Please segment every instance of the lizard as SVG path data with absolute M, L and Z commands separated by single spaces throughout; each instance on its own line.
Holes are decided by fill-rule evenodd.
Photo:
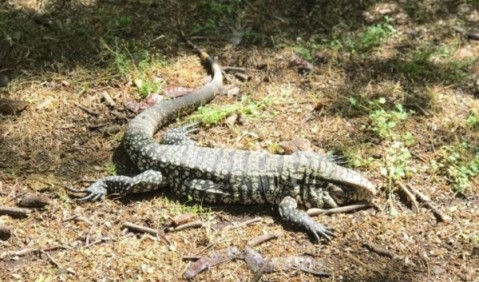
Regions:
M 191 197 L 195 200 L 214 203 L 235 204 L 268 204 L 276 206 L 283 222 L 307 232 L 313 240 L 319 242 L 321 237 L 331 240 L 334 235 L 333 230 L 315 221 L 305 212 L 297 207 L 335 207 L 355 202 L 371 199 L 376 193 L 376 186 L 356 171 L 337 164 L 332 158 L 310 151 L 302 151 L 287 155 L 272 154 L 267 152 L 203 147 L 197 145 L 188 135 L 197 129 L 195 125 L 188 125 L 171 129 L 164 134 L 163 139 L 159 144 L 153 137 L 158 130 L 178 117 L 190 113 L 212 100 L 223 85 L 223 76 L 221 68 L 217 61 L 198 48 L 197 52 L 203 65 L 213 78 L 208 83 L 189 94 L 175 99 L 162 100 L 144 111 L 131 120 L 125 132 L 123 142 L 126 152 L 135 165 L 140 169 L 141 173 L 133 177 L 123 176 L 109 176 L 96 181 L 86 188 L 80 190 L 66 188 L 70 191 L 84 193 L 84 197 L 78 201 L 97 201 L 110 194 L 124 194 L 145 192 L 167 187 L 177 194 Z

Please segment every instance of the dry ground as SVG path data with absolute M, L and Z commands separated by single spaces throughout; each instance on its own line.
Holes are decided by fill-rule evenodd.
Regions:
M 322 281 L 479 281 L 479 201 L 478 197 L 479 143 L 479 41 L 474 39 L 474 28 L 479 28 L 479 5 L 474 1 L 237 1 L 181 3 L 179 7 L 169 2 L 59 2 L 53 3 L 13 0 L 0 3 L 0 82 L 9 85 L 0 89 L 0 97 L 28 102 L 27 109 L 16 115 L 0 115 L 0 206 L 12 206 L 25 193 L 34 191 L 48 197 L 51 203 L 43 210 L 36 210 L 26 218 L 0 217 L 0 225 L 13 231 L 12 238 L 0 242 L 0 280 L 38 281 L 71 280 L 140 280 L 166 281 L 179 280 L 190 263 L 184 256 L 201 256 L 233 246 L 243 247 L 251 240 L 263 234 L 278 233 L 278 238 L 254 247 L 266 258 L 308 254 L 321 261 L 332 276 Z M 229 105 L 239 105 L 222 120 L 203 127 L 195 137 L 201 145 L 278 152 L 283 150 L 282 142 L 298 138 L 309 140 L 313 150 L 344 156 L 348 166 L 355 167 L 380 187 L 373 209 L 314 218 L 335 229 L 338 237 L 329 243 L 312 244 L 306 235 L 283 226 L 275 210 L 268 207 L 222 206 L 197 203 L 162 192 L 81 204 L 72 201 L 63 186 L 85 187 L 93 180 L 109 174 L 135 173 L 120 147 L 122 133 L 133 114 L 124 108 L 124 101 L 138 99 L 148 86 L 166 89 L 170 86 L 194 87 L 204 83 L 204 74 L 192 52 L 182 45 L 176 34 L 176 18 L 182 18 L 191 39 L 217 56 L 222 65 L 245 68 L 249 80 L 242 82 L 230 74 L 228 87 L 239 87 L 241 97 L 218 97 L 212 104 L 225 108 Z M 166 233 L 167 240 L 125 231 L 121 225 L 126 221 L 163 230 L 175 215 L 192 213 L 205 224 L 202 228 Z M 211 268 L 194 279 L 205 281 L 250 281 L 254 275 L 241 259 Z M 421 201 L 418 210 L 399 189 L 403 183 L 430 197 L 440 211 L 452 219 L 441 223 Z M 317 276 L 292 270 L 262 275 L 262 281 L 316 281 Z M 301 74 L 290 60 L 295 51 L 314 65 L 314 70 Z M 392 258 L 364 247 L 369 243 L 390 251 Z M 259 216 L 261 222 L 234 228 L 230 227 Z M 102 98 L 106 92 L 116 104 L 108 105 Z M 84 217 L 86 221 L 65 220 L 73 216 Z M 35 250 L 25 255 L 17 252 L 27 249 Z M 213 115 L 218 108 L 206 108 Z

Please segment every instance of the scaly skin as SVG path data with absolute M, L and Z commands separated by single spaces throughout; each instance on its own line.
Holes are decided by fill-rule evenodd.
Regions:
M 124 146 L 130 158 L 143 172 L 135 177 L 113 176 L 98 180 L 86 189 L 73 191 L 87 193 L 81 201 L 96 201 L 108 194 L 123 194 L 144 192 L 166 187 L 181 195 L 189 195 L 199 201 L 233 204 L 271 204 L 279 207 L 280 215 L 284 222 L 302 229 L 318 242 L 321 235 L 328 239 L 333 235 L 332 231 L 323 225 L 316 222 L 303 211 L 296 208 L 298 204 L 307 207 L 334 207 L 348 203 L 370 199 L 376 192 L 375 186 L 355 171 L 338 165 L 330 159 L 311 152 L 298 152 L 291 155 L 275 155 L 264 152 L 258 152 L 200 147 L 187 137 L 188 133 L 195 130 L 192 126 L 180 127 L 167 132 L 161 144 L 156 143 L 153 136 L 157 130 L 177 117 L 191 112 L 212 100 L 222 84 L 221 68 L 205 53 L 199 52 L 202 63 L 213 75 L 213 80 L 191 94 L 172 100 L 162 101 L 141 113 L 130 122 L 124 137 Z

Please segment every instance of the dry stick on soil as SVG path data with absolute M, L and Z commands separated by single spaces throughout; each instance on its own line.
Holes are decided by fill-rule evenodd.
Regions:
M 235 67 L 230 66 L 226 67 L 222 67 L 222 70 L 225 72 L 242 72 L 242 73 L 246 72 L 246 68 L 239 67 Z
M 102 97 L 104 101 L 108 106 L 112 107 L 112 108 L 116 106 L 116 103 L 115 102 L 107 92 L 106 91 L 102 93 Z
M 238 224 L 231 227 L 231 229 L 234 229 L 242 227 L 253 223 L 260 222 L 261 222 L 262 219 L 258 217 L 254 218 Z
M 357 210 L 362 209 L 369 207 L 370 207 L 370 205 L 366 203 L 362 204 L 357 204 L 340 207 L 329 209 L 312 208 L 307 210 L 307 214 L 311 216 L 324 215 L 338 213 L 344 213 Z
M 52 264 L 56 267 L 60 269 L 61 269 L 61 268 L 58 262 L 55 260 L 53 258 L 48 252 L 42 251 L 41 252 L 41 253 L 47 256 Z
M 332 275 L 330 274 L 325 272 L 319 271 L 315 271 L 311 269 L 305 268 L 307 267 L 294 266 L 291 269 L 295 270 L 299 270 L 316 276 L 321 277 L 329 277 Z
M 91 115 L 95 116 L 99 116 L 99 113 L 95 112 L 96 111 L 91 110 L 84 106 L 78 103 L 75 103 L 76 106 L 85 112 Z
M 8 251 L 0 255 L 0 259 L 2 259 L 6 257 L 13 257 L 20 256 L 24 256 L 36 251 L 38 249 L 29 248 L 24 249 L 19 251 Z
M 260 280 L 264 273 L 268 265 L 270 265 L 270 261 L 269 260 L 265 260 L 262 265 L 260 269 L 255 273 L 253 278 L 252 278 L 251 282 L 256 282 L 260 281 Z
M 85 248 L 88 247 L 99 244 L 105 242 L 110 241 L 111 239 L 107 237 L 102 237 L 104 238 L 101 238 L 95 241 L 91 242 L 90 242 L 84 246 Z
M 195 215 L 190 213 L 186 214 L 181 214 L 176 216 L 171 219 L 171 225 L 178 226 L 192 221 L 195 217 Z
M 410 185 L 406 185 L 412 193 L 416 195 L 416 196 L 420 201 L 424 203 L 424 205 L 430 209 L 433 213 L 439 222 L 447 222 L 451 221 L 451 218 L 447 215 L 444 214 L 434 206 L 429 198 L 421 193 L 415 189 Z
M 22 208 L 10 207 L 0 206 L 0 215 L 8 215 L 12 217 L 26 217 L 31 211 L 27 209 Z
M 399 187 L 406 195 L 409 199 L 413 205 L 413 208 L 414 212 L 418 212 L 418 205 L 416 199 L 415 201 L 415 197 L 410 191 L 402 182 L 398 182 Z
M 147 233 L 156 236 L 158 235 L 158 231 L 154 229 L 148 227 L 142 226 L 128 222 L 124 222 L 122 225 L 123 227 L 128 229 L 132 231 L 140 232 L 141 233 Z
M 176 227 L 172 227 L 165 229 L 170 232 L 179 231 L 186 229 L 193 228 L 198 228 L 203 226 L 203 223 L 200 221 L 196 221 L 192 222 L 180 225 Z
M 150 234 L 157 237 L 158 238 L 159 237 L 166 241 L 166 243 L 170 245 L 172 244 L 170 240 L 163 234 L 163 232 L 153 229 L 148 227 L 142 226 L 128 222 L 126 222 L 122 224 L 123 227 L 129 229 L 129 230 L 138 232 Z
M 253 247 L 262 243 L 269 241 L 273 239 L 277 239 L 278 237 L 278 235 L 276 234 L 264 234 L 264 235 L 257 237 L 254 239 L 248 242 L 247 245 Z
M 390 258 L 395 258 L 396 256 L 394 252 L 383 248 L 375 244 L 368 242 L 367 242 L 363 244 L 363 246 L 376 253 L 380 255 L 386 256 Z
M 239 80 L 242 82 L 244 82 L 250 79 L 249 78 L 247 75 L 240 73 L 235 73 L 235 75 L 234 76 Z
M 74 215 L 72 216 L 67 218 L 62 221 L 62 222 L 75 221 L 75 222 L 80 221 L 84 222 L 91 226 L 92 225 L 94 224 L 87 218 L 82 216 Z

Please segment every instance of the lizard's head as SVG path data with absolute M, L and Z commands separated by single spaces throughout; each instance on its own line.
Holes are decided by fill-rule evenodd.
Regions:
M 296 182 L 305 188 L 300 193 L 301 201 L 308 207 L 332 207 L 341 206 L 350 203 L 367 200 L 371 199 L 376 193 L 375 185 L 355 171 L 351 169 L 340 166 L 330 159 L 324 157 L 312 152 L 301 152 L 301 154 L 302 179 L 297 179 Z

